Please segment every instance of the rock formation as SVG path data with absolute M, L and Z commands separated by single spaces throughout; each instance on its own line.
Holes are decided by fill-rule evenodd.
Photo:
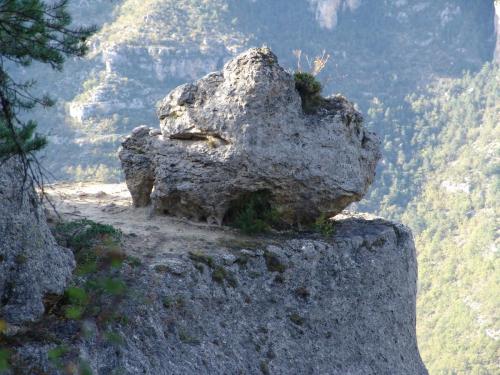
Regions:
M 309 223 L 322 214 L 331 216 L 338 213 L 352 202 L 360 200 L 373 180 L 376 163 L 380 157 L 379 142 L 376 136 L 362 128 L 362 117 L 347 100 L 340 96 L 326 98 L 325 103 L 315 114 L 307 115 L 302 112 L 301 101 L 292 76 L 279 66 L 276 56 L 267 47 L 249 50 L 229 61 L 221 72 L 212 73 L 193 83 L 180 86 L 171 92 L 160 104 L 158 114 L 161 124 L 161 131 L 151 131 L 144 127 L 136 129 L 124 143 L 120 155 L 127 183 L 136 206 L 142 206 L 151 200 L 155 209 L 164 213 L 222 224 L 233 202 L 258 190 L 270 193 L 270 203 L 288 224 Z
M 16 353 L 16 361 L 23 364 L 25 373 L 64 374 L 48 356 L 48 352 L 63 345 L 67 351 L 59 360 L 64 364 L 83 362 L 96 375 L 113 373 L 161 375 L 262 374 L 407 374 L 418 375 L 427 373 L 419 355 L 415 336 L 416 256 L 411 234 L 407 228 L 379 219 L 343 216 L 335 221 L 335 234 L 327 238 L 312 234 L 286 238 L 259 238 L 242 244 L 243 238 L 229 239 L 227 244 L 211 239 L 216 234 L 228 236 L 226 229 L 205 229 L 205 234 L 188 223 L 178 228 L 184 237 L 161 228 L 161 223 L 169 219 L 176 226 L 174 219 L 157 216 L 146 221 L 141 215 L 145 211 L 130 210 L 119 214 L 103 213 L 100 219 L 109 222 L 120 220 L 120 215 L 136 218 L 124 230 L 123 250 L 140 258 L 141 266 L 124 264 L 118 275 L 114 270 L 111 276 L 123 279 L 128 288 L 125 294 L 113 303 L 113 320 L 100 305 L 102 317 L 88 318 L 80 323 L 70 320 L 48 320 L 43 326 L 52 335 L 46 339 L 41 335 L 23 341 Z M 152 225 L 159 226 L 158 232 L 149 232 L 147 240 L 141 233 Z M 94 206 L 88 212 L 100 212 Z
M 0 164 L 0 320 L 15 324 L 35 320 L 44 313 L 43 298 L 46 293 L 62 293 L 71 276 L 74 265 L 74 259 L 71 251 L 57 245 L 47 225 L 43 210 L 31 185 L 29 178 L 25 181 L 22 165 L 14 157 L 8 161 Z
M 293 78 L 279 66 L 269 48 L 249 50 L 227 63 L 223 70 L 171 91 L 158 108 L 162 130 L 139 127 L 124 141 L 120 157 L 135 207 L 151 204 L 158 211 L 172 215 L 151 215 L 145 210 L 138 210 L 99 189 L 79 192 L 72 202 L 55 202 L 61 212 L 100 221 L 94 226 L 116 234 L 111 244 L 89 242 L 88 249 L 75 249 L 80 269 L 65 297 L 50 301 L 50 311 L 37 323 L 9 334 L 7 340 L 0 331 L 0 344 L 11 343 L 8 375 L 42 373 L 58 375 L 66 373 L 178 375 L 197 374 L 428 374 L 419 355 L 416 339 L 416 254 L 411 233 L 406 227 L 379 219 L 350 215 L 336 216 L 328 233 L 301 232 L 248 238 L 231 229 L 184 221 L 171 216 L 180 216 L 222 224 L 236 202 L 258 192 L 267 192 L 270 204 L 288 224 L 309 223 L 321 214 L 334 215 L 364 195 L 373 178 L 375 166 L 380 156 L 377 136 L 363 129 L 361 115 L 343 96 L 327 97 L 315 114 L 304 114 Z M 11 322 L 37 319 L 43 311 L 42 298 L 46 292 L 61 292 L 73 266 L 73 258 L 53 241 L 31 189 L 23 192 L 21 205 L 15 206 L 20 170 L 13 167 L 0 174 L 0 233 L 3 240 L 0 267 L 1 313 Z M 117 224 L 119 231 L 102 224 Z

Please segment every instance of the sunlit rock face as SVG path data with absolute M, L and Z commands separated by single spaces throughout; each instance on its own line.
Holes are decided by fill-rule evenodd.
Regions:
M 373 179 L 376 164 L 380 156 L 378 137 L 363 128 L 361 116 L 345 98 L 338 96 L 327 98 L 317 113 L 307 115 L 303 113 L 299 94 L 292 76 L 279 66 L 276 56 L 267 47 L 249 50 L 229 61 L 222 71 L 210 74 L 195 82 L 175 88 L 160 104 L 158 114 L 161 124 L 161 132 L 151 132 L 145 127 L 136 129 L 124 143 L 120 156 L 127 181 L 136 205 L 142 205 L 151 199 L 156 211 L 221 224 L 232 203 L 250 193 L 264 191 L 270 194 L 272 204 L 288 224 L 309 223 L 322 214 L 331 215 L 338 213 L 350 203 L 362 199 Z
M 427 375 L 418 351 L 415 331 L 417 276 L 416 254 L 411 233 L 406 227 L 379 219 L 344 216 L 335 220 L 335 234 L 328 238 L 295 236 L 288 238 L 256 241 L 251 247 L 240 248 L 233 242 L 226 246 L 209 240 L 210 236 L 201 237 L 191 236 L 187 227 L 182 244 L 167 235 L 153 245 L 145 238 L 129 235 L 123 246 L 136 246 L 135 254 L 143 252 L 140 265 L 124 265 L 120 271 L 114 271 L 113 276 L 126 280 L 127 292 L 115 301 L 112 315 L 105 312 L 80 322 L 59 319 L 51 326 L 50 335 L 37 335 L 37 339 L 21 341 L 16 350 L 16 360 L 23 364 L 25 373 L 60 374 L 61 365 L 46 354 L 54 351 L 54 341 L 63 344 L 72 355 L 61 359 L 62 364 L 77 360 L 76 355 L 96 374 L 109 374 L 119 368 L 121 374 L 182 375 L 244 374 L 328 374 L 333 375 L 398 374 Z M 168 253 L 161 254 L 161 245 L 169 245 Z

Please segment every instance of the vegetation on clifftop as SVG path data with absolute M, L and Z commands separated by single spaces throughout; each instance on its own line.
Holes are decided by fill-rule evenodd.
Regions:
M 302 103 L 302 107 L 303 111 L 307 114 L 312 114 L 319 108 L 323 101 L 323 99 L 321 95 L 322 87 L 321 83 L 311 73 L 303 72 L 294 73 L 295 86 L 301 97 Z

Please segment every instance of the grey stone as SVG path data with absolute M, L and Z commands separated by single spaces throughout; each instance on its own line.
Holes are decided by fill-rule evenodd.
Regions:
M 88 362 L 94 374 L 99 375 L 118 369 L 124 374 L 172 375 L 235 374 L 259 374 L 264 367 L 272 374 L 363 374 L 427 374 L 417 347 L 415 324 L 417 266 L 415 249 L 410 231 L 405 227 L 379 219 L 367 220 L 355 218 L 346 218 L 335 222 L 335 235 L 327 239 L 299 236 L 261 245 L 264 254 L 248 257 L 245 264 L 223 265 L 229 249 L 210 246 L 195 249 L 212 257 L 214 264 L 198 263 L 184 254 L 176 255 L 187 271 L 183 275 L 152 272 L 146 259 L 143 269 L 122 271 L 130 289 L 125 300 L 115 305 L 116 315 L 127 317 L 127 321 L 106 326 L 92 324 L 95 334 L 64 340 L 70 349 Z M 46 359 L 47 344 L 28 343 L 18 350 L 18 356 L 49 374 L 59 374 Z M 265 258 L 268 251 L 286 263 L 286 269 L 279 271 L 270 271 Z M 122 338 L 124 342 L 118 345 L 105 340 L 104 333 L 111 330 Z M 214 280 L 213 273 L 222 266 L 227 277 L 222 281 Z
M 300 96 L 296 90 L 293 77 L 279 66 L 276 56 L 267 48 L 253 48 L 229 61 L 220 72 L 212 73 L 197 81 L 174 89 L 161 103 L 158 109 L 158 116 L 161 122 L 161 135 L 155 135 L 144 127 L 137 129 L 125 141 L 119 155 L 135 205 L 140 206 L 148 204 L 151 199 L 155 209 L 164 213 L 221 224 L 233 201 L 255 191 L 268 191 L 271 195 L 271 202 L 288 224 L 310 223 L 321 214 L 331 216 L 338 213 L 352 202 L 360 200 L 366 192 L 374 177 L 376 163 L 380 157 L 378 137 L 362 127 L 362 118 L 351 103 L 341 96 L 329 97 L 315 115 L 303 114 Z
M 22 166 L 15 157 L 0 164 L 0 319 L 13 324 L 17 324 L 36 320 L 44 313 L 43 298 L 46 293 L 62 293 L 71 276 L 75 264 L 72 251 L 57 245 L 47 225 L 45 216 L 29 178 L 23 183 L 24 175 Z
M 128 151 L 126 158 L 122 158 L 122 165 L 124 172 L 127 185 L 132 197 L 134 206 L 141 207 L 148 205 L 150 202 L 150 194 L 153 187 L 154 179 L 153 170 L 150 155 L 144 151 L 148 143 L 148 138 L 150 135 L 150 130 L 145 125 L 134 129 L 132 136 L 127 138 L 123 144 L 123 149 Z

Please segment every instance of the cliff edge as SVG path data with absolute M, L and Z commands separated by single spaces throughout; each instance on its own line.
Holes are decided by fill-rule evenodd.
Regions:
M 17 349 L 16 359 L 27 373 L 65 374 L 63 370 L 82 363 L 95 374 L 108 374 L 117 371 L 124 374 L 372 374 L 427 374 L 419 355 L 415 333 L 415 306 L 417 271 L 415 248 L 411 234 L 406 227 L 380 219 L 351 215 L 339 215 L 334 224 L 334 233 L 326 237 L 311 232 L 298 235 L 269 235 L 261 237 L 247 237 L 232 229 L 193 223 L 166 216 L 150 216 L 146 210 L 133 208 L 124 185 L 87 185 L 57 185 L 51 195 L 64 220 L 86 217 L 122 230 L 120 249 L 125 260 L 120 268 L 106 270 L 99 267 L 95 274 L 75 275 L 72 285 L 80 285 L 83 290 L 93 280 L 121 280 L 125 288 L 121 294 L 106 293 L 106 299 L 91 302 L 98 310 L 87 309 L 77 320 L 57 315 L 67 302 L 61 301 L 62 307 L 53 306 L 36 328 L 44 334 L 18 336 L 22 343 Z M 56 363 L 49 354 L 61 347 L 66 349 Z

